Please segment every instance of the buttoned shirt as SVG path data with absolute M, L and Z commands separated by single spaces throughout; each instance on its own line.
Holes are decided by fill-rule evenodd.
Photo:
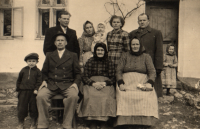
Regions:
M 61 28 L 66 35 L 67 32 L 67 26 L 65 29 L 62 25 Z
M 58 54 L 60 58 L 61 58 L 65 50 L 65 49 L 61 50 L 58 50 Z

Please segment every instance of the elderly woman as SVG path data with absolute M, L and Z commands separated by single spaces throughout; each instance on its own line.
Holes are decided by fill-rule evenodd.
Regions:
M 103 43 L 97 43 L 94 48 L 94 57 L 90 58 L 86 64 L 84 68 L 84 73 L 82 79 L 85 85 L 83 87 L 83 95 L 84 97 L 81 103 L 80 110 L 79 115 L 77 116 L 82 117 L 89 121 L 90 125 L 90 129 L 95 129 L 97 128 L 97 124 L 100 124 L 100 127 L 103 129 L 105 128 L 106 122 L 111 117 L 116 117 L 116 109 L 115 90 L 113 84 L 115 81 L 115 72 L 113 62 L 108 59 L 106 45 Z
M 123 53 L 122 56 L 119 61 L 118 64 L 116 72 L 116 76 L 118 85 L 116 88 L 117 106 L 117 120 L 115 124 L 115 126 L 120 126 L 118 127 L 125 126 L 122 128 L 124 128 L 128 127 L 125 125 L 130 125 L 136 127 L 133 129 L 143 129 L 150 128 L 151 124 L 152 126 L 154 122 L 154 120 L 158 119 L 158 108 L 157 97 L 155 91 L 153 87 L 154 81 L 155 81 L 156 73 L 151 57 L 147 54 L 145 52 L 144 47 L 140 43 L 138 39 L 135 38 L 131 40 L 130 45 L 130 52 Z
M 94 37 L 92 36 L 96 33 L 95 32 L 92 22 L 88 21 L 86 21 L 83 25 L 83 29 L 84 31 L 82 35 L 78 40 L 80 48 L 80 65 L 83 67 L 89 58 L 91 58 L 93 55 L 91 51 L 91 47 L 93 40 L 94 42 Z
M 122 29 L 123 25 L 124 27 L 125 22 L 123 18 L 119 16 L 113 15 L 115 16 L 112 16 L 110 20 L 110 24 L 113 29 L 112 31 L 108 32 L 107 36 L 107 40 L 108 50 L 109 51 L 108 55 L 109 59 L 111 59 L 113 62 L 115 66 L 115 69 L 118 63 L 118 61 L 121 56 L 122 52 L 125 52 L 129 50 L 129 37 L 128 32 L 127 32 L 123 30 Z

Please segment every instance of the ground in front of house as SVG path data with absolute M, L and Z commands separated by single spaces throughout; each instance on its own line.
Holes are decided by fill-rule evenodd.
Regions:
M 155 127 L 152 127 L 152 129 L 199 129 L 200 127 L 200 123 L 199 125 L 200 119 L 200 110 L 199 110 L 194 107 L 187 105 L 187 103 L 182 102 L 175 99 L 174 101 L 168 104 L 166 103 L 159 103 L 159 112 L 160 118 Z M 17 111 L 16 107 L 13 107 L 8 110 L 1 110 L 0 108 L 0 129 L 15 129 L 17 125 Z M 62 127 L 59 123 L 58 124 L 52 115 L 50 118 L 50 128 L 48 129 L 56 129 L 60 128 L 61 129 Z M 77 123 L 77 128 L 80 129 L 84 129 L 86 128 L 84 122 L 79 117 Z M 28 129 L 30 126 L 30 117 L 27 117 L 25 121 L 25 129 Z

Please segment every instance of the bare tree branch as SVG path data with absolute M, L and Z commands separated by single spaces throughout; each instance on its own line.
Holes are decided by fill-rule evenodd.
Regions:
M 125 19 L 124 15 L 118 3 L 118 0 L 116 0 L 116 5 L 117 3 L 118 8 L 120 11 L 124 19 Z

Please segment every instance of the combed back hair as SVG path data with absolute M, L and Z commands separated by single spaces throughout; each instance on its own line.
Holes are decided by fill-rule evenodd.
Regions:
M 138 20 L 139 20 L 139 16 L 141 16 L 146 15 L 148 20 L 150 20 L 149 17 L 149 15 L 144 13 L 143 13 L 138 16 Z
M 110 20 L 109 22 L 112 28 L 112 23 L 114 19 L 120 19 L 120 21 L 122 25 L 120 28 L 122 28 L 124 26 L 125 22 L 125 20 L 120 16 L 113 15 Z
M 67 11 L 61 11 L 58 16 L 58 18 L 61 18 L 61 15 L 69 15 L 71 18 L 71 14 Z

